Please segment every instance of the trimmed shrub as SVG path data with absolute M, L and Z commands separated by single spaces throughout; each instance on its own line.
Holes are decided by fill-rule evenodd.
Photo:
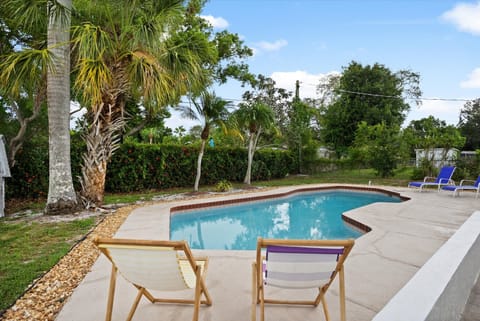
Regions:
M 193 186 L 196 174 L 196 167 L 199 148 L 194 146 L 129 143 L 123 143 L 113 156 L 108 165 L 105 191 L 110 192 L 129 192 L 153 189 L 162 189 Z M 7 198 L 27 198 L 46 197 L 48 190 L 48 146 L 27 145 L 19 154 L 17 164 L 12 171 L 12 178 L 7 179 L 6 190 Z M 214 185 L 220 181 L 241 182 L 245 176 L 247 164 L 247 150 L 238 148 L 208 148 L 205 151 L 202 163 L 201 185 Z M 294 159 L 288 151 L 262 150 L 256 153 L 254 158 L 252 180 L 267 180 L 273 178 L 281 178 L 292 172 L 295 167 Z M 85 144 L 76 136 L 72 136 L 72 172 L 75 188 L 80 189 L 79 178 L 81 174 L 82 154 L 85 150 Z

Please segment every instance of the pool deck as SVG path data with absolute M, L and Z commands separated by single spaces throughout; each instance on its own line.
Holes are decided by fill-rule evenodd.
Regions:
M 470 216 L 474 211 L 480 209 L 480 200 L 468 192 L 454 199 L 450 193 L 431 190 L 422 192 L 396 187 L 378 187 L 411 198 L 403 203 L 377 203 L 347 212 L 347 216 L 368 226 L 373 230 L 358 239 L 345 265 L 347 319 L 354 321 L 370 321 L 423 265 L 456 231 Z M 214 304 L 209 307 L 201 306 L 199 320 L 206 321 L 226 320 L 245 321 L 250 320 L 251 294 L 251 265 L 255 256 L 255 251 L 236 251 L 192 250 L 197 255 L 207 255 L 210 259 L 206 282 Z M 102 254 L 69 299 L 55 321 L 79 321 L 104 320 L 111 265 Z M 164 202 L 135 209 L 114 236 L 120 238 L 157 239 L 168 239 L 170 208 L 177 206 L 250 197 L 255 194 L 231 194 L 205 199 Z M 193 308 L 189 306 L 152 304 L 143 298 L 132 320 L 167 320 L 178 321 L 191 320 Z M 322 308 L 278 306 L 266 306 L 266 320 L 324 320 Z M 117 281 L 117 289 L 112 320 L 125 320 L 137 291 L 120 277 Z M 327 298 L 332 321 L 339 320 L 337 283 L 333 283 Z M 275 188 L 254 193 L 263 196 L 278 193 L 284 193 L 304 187 L 325 187 L 329 184 Z M 304 292 L 278 291 L 283 296 L 304 296 Z M 185 293 L 176 293 L 190 298 L 191 292 Z M 313 297 L 314 291 L 306 294 Z

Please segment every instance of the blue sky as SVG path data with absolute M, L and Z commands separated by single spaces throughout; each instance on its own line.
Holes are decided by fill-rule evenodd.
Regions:
M 340 72 L 353 60 L 365 65 L 379 63 L 394 72 L 403 69 L 409 69 L 420 74 L 424 101 L 421 107 L 412 106 L 406 122 L 432 115 L 451 124 L 458 124 L 459 111 L 466 102 L 434 99 L 469 99 L 480 98 L 480 1 L 420 0 L 216 0 L 210 0 L 201 14 L 219 31 L 223 29 L 239 34 L 246 45 L 253 49 L 255 54 L 248 61 L 251 72 L 273 78 L 278 86 L 293 91 L 296 79 L 301 80 L 300 97 L 316 97 L 315 87 L 327 73 Z M 214 89 L 218 96 L 232 100 L 240 99 L 244 89 L 236 81 Z M 166 123 L 172 128 L 181 124 L 187 128 L 194 124 L 174 117 Z

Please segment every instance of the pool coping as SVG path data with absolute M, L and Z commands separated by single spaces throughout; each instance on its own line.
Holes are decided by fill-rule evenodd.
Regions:
M 408 201 L 410 198 L 403 195 L 401 193 L 376 187 L 370 187 L 347 185 L 332 185 L 328 186 L 322 186 L 303 188 L 294 189 L 286 192 L 274 194 L 258 196 L 251 196 L 240 198 L 217 201 L 213 201 L 202 203 L 198 203 L 175 206 L 170 208 L 170 214 L 173 215 L 177 212 L 184 211 L 188 211 L 198 209 L 203 209 L 209 207 L 217 207 L 238 204 L 251 202 L 255 202 L 272 199 L 288 197 L 295 194 L 325 191 L 336 190 L 349 191 L 374 192 L 393 197 L 397 197 L 402 201 Z M 363 232 L 367 233 L 372 230 L 369 226 L 342 213 L 342 220 Z

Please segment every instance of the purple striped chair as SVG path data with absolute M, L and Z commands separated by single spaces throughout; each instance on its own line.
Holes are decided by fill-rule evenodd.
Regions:
M 252 321 L 256 321 L 257 309 L 257 304 L 260 304 L 260 320 L 264 321 L 265 303 L 274 304 L 303 305 L 310 305 L 317 306 L 321 301 L 326 320 L 330 320 L 328 309 L 324 296 L 333 281 L 338 274 L 339 278 L 340 315 L 342 321 L 346 321 L 344 272 L 343 265 L 354 244 L 354 240 L 292 240 L 266 239 L 258 238 L 256 260 L 253 264 L 252 273 Z M 319 293 L 314 300 L 287 300 L 265 298 L 265 290 L 268 286 L 287 289 L 318 289 Z M 266 248 L 265 257 L 261 254 Z

